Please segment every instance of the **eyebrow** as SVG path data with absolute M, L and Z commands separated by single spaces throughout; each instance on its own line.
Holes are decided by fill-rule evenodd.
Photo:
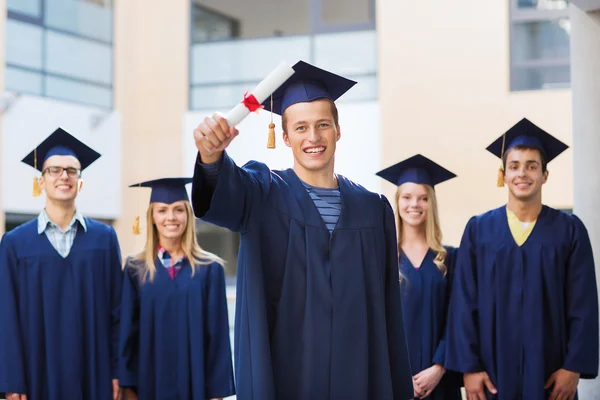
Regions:
M 526 160 L 525 163 L 531 163 L 540 164 L 540 162 L 536 160 Z M 517 163 L 521 162 L 517 160 L 512 160 L 508 162 L 510 164 Z

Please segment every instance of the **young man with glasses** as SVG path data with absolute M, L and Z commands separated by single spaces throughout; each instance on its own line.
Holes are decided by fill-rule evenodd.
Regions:
M 0 392 L 5 392 L 7 400 L 42 399 L 86 399 L 93 400 L 118 399 L 120 395 L 117 377 L 117 346 L 122 275 L 119 245 L 113 228 L 82 216 L 76 207 L 75 200 L 82 187 L 81 172 L 99 158 L 99 154 L 63 130 L 59 128 L 21 161 L 41 171 L 41 175 L 34 183 L 35 188 L 46 193 L 46 205 L 37 218 L 20 226 L 5 234 L 0 243 L 0 313 L 4 321 L 0 335 Z

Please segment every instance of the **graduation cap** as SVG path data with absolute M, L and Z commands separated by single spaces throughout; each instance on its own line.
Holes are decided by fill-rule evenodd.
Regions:
M 181 178 L 164 178 L 147 181 L 128 186 L 131 188 L 140 187 L 152 188 L 150 199 L 150 203 L 158 202 L 162 203 L 171 204 L 181 200 L 189 201 L 188 194 L 185 185 L 192 182 L 194 178 L 179 177 Z M 133 233 L 137 235 L 140 233 L 139 224 L 139 215 L 137 215 L 132 229 Z
M 100 154 L 61 128 L 58 128 L 24 158 L 21 161 L 43 173 L 43 164 L 49 158 L 56 155 L 63 156 L 73 156 L 80 162 L 82 171 L 88 167 L 101 156 Z M 38 196 L 42 193 L 39 184 L 37 176 L 34 180 L 33 195 Z
M 487 150 L 502 160 L 505 153 L 511 148 L 521 146 L 537 149 L 542 153 L 547 163 L 551 161 L 567 149 L 568 146 L 533 123 L 526 118 L 524 118 L 513 126 L 500 137 L 487 147 Z M 504 186 L 503 178 L 505 173 L 502 162 L 498 174 L 498 180 L 497 184 L 500 188 Z
M 320 99 L 328 99 L 335 101 L 356 84 L 357 82 L 348 79 L 317 67 L 303 61 L 300 61 L 292 67 L 295 73 L 287 80 L 266 100 L 262 104 L 266 110 L 268 110 L 275 114 L 282 115 L 287 108 L 294 104 L 302 102 L 311 102 Z M 267 147 L 274 148 L 274 125 L 271 113 L 271 122 L 269 125 L 269 142 Z
M 456 175 L 423 155 L 418 154 L 385 169 L 375 174 L 398 186 L 408 182 L 419 184 L 425 184 L 433 187 L 438 184 L 456 177 Z

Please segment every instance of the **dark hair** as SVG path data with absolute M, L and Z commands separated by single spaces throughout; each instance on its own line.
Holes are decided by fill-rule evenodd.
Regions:
M 547 163 L 546 158 L 543 152 L 539 149 L 534 147 L 518 145 L 510 148 L 505 152 L 503 157 L 502 159 L 503 169 L 506 170 L 507 154 L 512 150 L 535 150 L 539 153 L 541 161 L 542 172 L 545 173 L 547 170 Z
M 334 102 L 330 99 L 326 98 L 318 99 L 319 100 L 324 100 L 330 103 L 331 107 L 331 113 L 333 118 L 334 124 L 336 127 L 339 123 L 339 117 L 337 108 Z M 282 116 L 282 128 L 284 133 L 287 132 L 287 120 L 285 110 Z

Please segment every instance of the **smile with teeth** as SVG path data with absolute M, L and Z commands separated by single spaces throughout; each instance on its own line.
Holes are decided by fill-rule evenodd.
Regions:
M 321 146 L 319 147 L 312 147 L 304 149 L 304 152 L 308 153 L 315 154 L 321 153 L 325 151 L 325 147 Z

